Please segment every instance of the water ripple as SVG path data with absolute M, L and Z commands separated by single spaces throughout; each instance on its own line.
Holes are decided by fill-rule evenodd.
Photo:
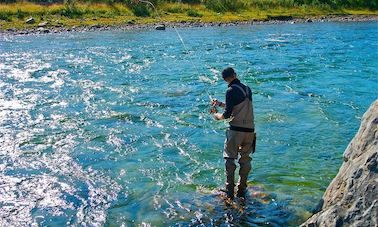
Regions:
M 118 226 L 193 226 L 204 225 L 295 226 L 307 218 L 340 165 L 340 156 L 356 130 L 363 112 L 377 96 L 377 52 L 370 51 L 376 47 L 376 23 L 333 23 L 179 29 L 190 51 L 184 51 L 174 31 L 169 29 L 163 34 L 155 31 L 120 31 L 56 34 L 37 36 L 0 37 L 0 226 L 53 226 L 57 225 Z M 245 203 L 226 204 L 216 189 L 224 184 L 224 167 L 222 156 L 225 122 L 214 122 L 208 113 L 209 103 L 207 92 L 222 101 L 227 87 L 221 78 L 221 71 L 226 65 L 235 67 L 240 78 L 252 88 L 258 137 L 258 150 L 253 156 L 253 171 L 249 179 L 250 199 Z

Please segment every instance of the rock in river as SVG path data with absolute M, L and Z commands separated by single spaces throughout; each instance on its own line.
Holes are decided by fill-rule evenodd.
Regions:
M 160 24 L 154 27 L 156 28 L 154 29 L 159 30 L 165 30 L 165 28 L 166 28 L 164 24 Z
M 360 129 L 349 145 L 344 153 L 344 161 L 337 175 L 328 187 L 319 206 L 320 210 L 307 220 L 302 226 L 378 226 L 378 132 L 378 99 L 370 107 L 363 117 Z

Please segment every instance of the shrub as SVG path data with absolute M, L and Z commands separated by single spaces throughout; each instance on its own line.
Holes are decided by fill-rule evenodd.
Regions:
M 172 13 L 182 13 L 186 10 L 181 6 L 183 5 L 173 5 L 175 6 L 171 6 L 167 8 L 167 12 Z
M 19 19 L 24 19 L 27 15 L 28 14 L 20 9 L 17 9 L 16 13 L 16 17 Z
M 60 15 L 70 18 L 75 18 L 80 17 L 86 12 L 81 11 L 80 9 L 73 5 L 69 6 L 70 5 L 65 5 L 65 7 L 59 11 Z
M 183 3 L 192 4 L 198 4 L 202 2 L 201 0 L 182 0 Z
M 227 12 L 225 11 L 236 12 L 242 10 L 245 6 L 245 4 L 240 0 L 205 0 L 205 6 L 209 9 L 218 12 Z
M 131 9 L 135 16 L 142 17 L 148 17 L 150 16 L 150 12 L 147 6 L 143 4 L 139 4 L 132 6 L 132 8 Z
M 10 22 L 11 20 L 10 14 L 7 12 L 1 12 L 0 10 L 0 20 L 2 20 Z
M 269 9 L 279 7 L 292 7 L 297 5 L 301 5 L 295 0 L 254 0 L 250 2 L 250 6 L 256 7 L 262 9 Z M 302 1 L 304 0 L 300 0 L 298 1 Z
M 187 12 L 187 15 L 191 17 L 202 17 L 203 15 L 197 11 L 193 9 L 189 9 Z

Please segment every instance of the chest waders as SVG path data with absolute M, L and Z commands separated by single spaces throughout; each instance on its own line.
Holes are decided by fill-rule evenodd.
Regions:
M 245 91 L 241 86 L 235 84 L 230 86 L 235 89 L 239 89 L 244 94 L 244 100 L 239 104 L 233 107 L 231 116 L 230 127 L 227 131 L 224 149 L 224 153 L 226 172 L 226 196 L 232 199 L 234 197 L 235 177 L 235 171 L 236 169 L 235 160 L 240 155 L 238 162 L 240 164 L 238 188 L 237 197 L 245 197 L 248 175 L 251 169 L 251 160 L 250 153 L 255 151 L 256 134 L 254 132 L 254 117 L 252 101 L 249 97 L 249 90 L 247 86 Z M 236 129 L 243 129 L 241 130 L 234 130 Z

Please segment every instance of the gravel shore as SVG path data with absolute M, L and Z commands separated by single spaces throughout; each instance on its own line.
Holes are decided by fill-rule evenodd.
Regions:
M 135 24 L 132 20 L 125 24 L 116 26 L 108 25 L 100 25 L 100 24 L 88 26 L 69 27 L 65 27 L 61 25 L 57 26 L 49 26 L 48 23 L 43 23 L 43 26 L 36 26 L 35 28 L 27 29 L 18 29 L 12 28 L 5 30 L 0 29 L 0 35 L 23 35 L 44 34 L 53 33 L 76 32 L 98 31 L 109 30 L 126 30 L 149 29 L 165 30 L 160 28 L 163 23 L 166 28 L 178 27 L 182 28 L 199 27 L 229 26 L 248 25 L 280 24 L 286 24 L 322 22 L 349 22 L 372 21 L 378 21 L 378 15 L 369 15 L 357 16 L 328 16 L 309 18 L 299 19 L 288 16 L 281 16 L 268 18 L 267 20 L 258 20 L 234 22 L 229 23 L 217 22 L 189 22 L 185 21 L 179 22 L 168 22 L 152 24 Z

